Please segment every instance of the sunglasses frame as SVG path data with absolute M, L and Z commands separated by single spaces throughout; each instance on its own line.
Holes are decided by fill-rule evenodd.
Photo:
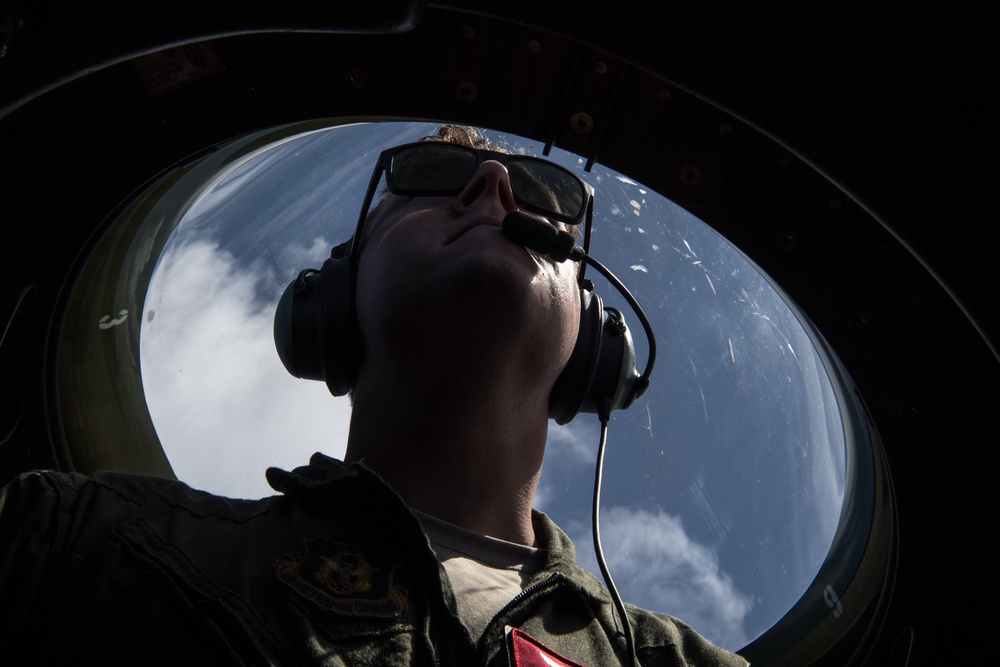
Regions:
M 495 160 L 506 166 L 510 159 L 542 162 L 565 173 L 580 183 L 583 187 L 585 199 L 581 213 L 573 218 L 561 215 L 541 212 L 537 207 L 518 201 L 518 206 L 550 219 L 579 226 L 582 224 L 584 229 L 584 251 L 589 252 L 593 214 L 594 188 L 578 176 L 564 167 L 552 161 L 537 157 L 505 153 L 448 142 L 432 141 L 419 141 L 404 144 L 383 150 L 380 154 L 373 171 L 361 210 L 351 246 L 350 256 L 354 267 L 360 251 L 362 234 L 378 185 L 385 173 L 388 192 L 408 196 L 453 196 L 458 194 L 467 186 L 468 182 L 458 189 L 446 191 L 438 190 L 418 190 L 396 189 L 391 182 L 391 172 L 388 168 L 397 153 L 413 147 L 426 147 L 436 144 L 442 144 L 476 154 L 477 161 L 472 173 L 485 161 Z M 582 282 L 585 263 L 580 264 L 580 279 Z

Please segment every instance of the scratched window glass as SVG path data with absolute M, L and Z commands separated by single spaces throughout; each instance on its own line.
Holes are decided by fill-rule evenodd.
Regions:
M 597 190 L 591 252 L 626 284 L 650 317 L 659 352 L 650 390 L 628 410 L 614 414 L 610 425 L 601 514 L 604 549 L 616 583 L 626 601 L 680 617 L 719 644 L 737 650 L 771 627 L 802 595 L 826 557 L 840 517 L 845 485 L 844 427 L 827 371 L 806 327 L 766 278 L 737 250 L 697 218 L 637 182 L 597 164 L 587 174 L 579 157 L 554 151 L 550 157 L 583 175 Z M 233 162 L 193 200 L 159 259 L 145 299 L 141 344 L 142 377 L 151 417 L 177 476 L 193 486 L 240 498 L 272 494 L 262 475 L 266 466 L 301 466 L 315 450 L 339 457 L 344 454 L 350 409 L 347 400 L 331 398 L 324 384 L 294 379 L 282 367 L 273 348 L 273 309 L 284 287 L 305 267 L 319 267 L 333 246 L 351 235 L 375 157 L 382 148 L 417 139 L 435 126 L 415 123 L 372 123 L 317 130 L 279 140 Z M 574 539 L 581 562 L 600 578 L 590 538 L 590 506 L 600 425 L 594 415 L 581 415 L 563 428 L 552 423 L 536 506 L 550 514 Z M 605 302 L 620 309 L 633 329 L 640 370 L 648 348 L 641 327 L 625 302 L 596 272 L 588 272 Z M 509 135 L 502 137 L 513 150 L 541 156 L 542 145 Z

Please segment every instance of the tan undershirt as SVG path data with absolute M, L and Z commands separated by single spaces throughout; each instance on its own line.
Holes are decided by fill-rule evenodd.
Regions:
M 415 512 L 431 542 L 432 547 L 445 569 L 455 595 L 458 614 L 474 639 L 478 639 L 491 619 L 522 590 L 531 576 L 543 568 L 545 556 L 545 550 L 526 546 L 482 535 L 419 512 Z

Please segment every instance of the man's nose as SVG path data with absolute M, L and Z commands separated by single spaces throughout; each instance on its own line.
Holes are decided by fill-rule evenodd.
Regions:
M 501 163 L 493 160 L 481 162 L 469 182 L 458 196 L 455 209 L 461 212 L 475 204 L 490 204 L 494 202 L 499 203 L 505 213 L 516 211 L 518 207 L 511 188 L 508 171 Z

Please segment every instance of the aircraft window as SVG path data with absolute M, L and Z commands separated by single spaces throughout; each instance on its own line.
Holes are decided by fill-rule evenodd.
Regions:
M 767 631 L 797 603 L 826 560 L 840 522 L 848 476 L 843 402 L 820 338 L 768 279 L 743 255 L 698 218 L 640 184 L 599 164 L 585 174 L 581 158 L 554 150 L 551 158 L 580 173 L 597 190 L 591 253 L 623 280 L 650 317 L 659 345 L 651 388 L 630 409 L 612 415 L 601 509 L 603 548 L 624 600 L 679 617 L 722 646 L 737 650 Z M 279 294 L 302 268 L 320 266 L 332 246 L 350 237 L 375 157 L 382 148 L 414 140 L 436 127 L 425 123 L 372 123 L 289 131 L 229 161 L 196 195 L 183 201 L 183 215 L 167 241 L 149 283 L 141 320 L 140 356 L 143 391 L 156 432 L 177 477 L 196 487 L 239 498 L 270 495 L 262 472 L 267 466 L 296 467 L 316 451 L 343 456 L 350 410 L 347 398 L 334 399 L 322 383 L 293 379 L 280 365 L 272 338 L 272 317 Z M 563 428 L 552 423 L 536 504 L 573 536 L 581 562 L 600 578 L 590 541 L 590 506 L 599 427 L 595 415 L 581 415 Z M 642 330 L 625 301 L 593 271 L 589 273 L 606 304 L 620 308 L 633 330 L 640 370 L 648 348 Z M 511 148 L 541 156 L 541 144 L 507 135 Z

